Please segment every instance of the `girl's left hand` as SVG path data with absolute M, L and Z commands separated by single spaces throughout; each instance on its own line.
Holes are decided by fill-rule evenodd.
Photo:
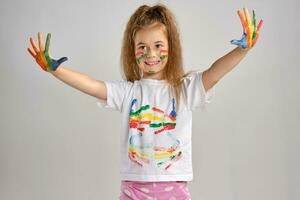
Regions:
M 67 57 L 63 57 L 58 60 L 56 60 L 50 57 L 49 50 L 51 34 L 49 33 L 48 33 L 46 41 L 46 48 L 42 40 L 42 35 L 39 31 L 38 34 L 39 50 L 37 47 L 32 37 L 30 37 L 30 42 L 32 46 L 33 50 L 29 48 L 27 48 L 28 51 L 44 71 L 49 72 L 54 71 L 58 68 L 60 64 L 64 62 L 68 59 Z
M 253 12 L 253 22 L 250 18 L 249 13 L 247 8 L 244 8 L 243 11 L 238 10 L 237 13 L 238 14 L 242 24 L 243 28 L 243 34 L 241 39 L 239 40 L 231 40 L 231 44 L 234 44 L 239 46 L 244 49 L 248 49 L 252 48 L 255 44 L 259 36 L 259 31 L 262 25 L 263 21 L 264 20 L 260 20 L 258 25 L 257 27 L 256 21 L 256 17 L 254 9 Z

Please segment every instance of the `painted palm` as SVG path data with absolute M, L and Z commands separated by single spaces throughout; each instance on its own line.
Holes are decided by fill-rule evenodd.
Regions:
M 166 170 L 175 162 L 181 158 L 182 154 L 180 147 L 180 142 L 173 133 L 176 125 L 176 120 L 175 99 L 172 99 L 172 109 L 169 114 L 159 108 L 153 106 L 147 105 L 143 105 L 137 108 L 137 99 L 133 99 L 131 104 L 130 119 L 129 123 L 131 131 L 130 133 L 128 155 L 131 161 L 141 167 L 154 162 L 157 167 L 162 168 Z
M 248 48 L 252 48 L 256 43 L 259 36 L 259 32 L 263 22 L 263 20 L 260 20 L 258 25 L 257 26 L 256 19 L 256 15 L 254 9 L 253 12 L 253 22 L 250 18 L 250 16 L 247 8 L 244 8 L 243 11 L 238 10 L 237 13 L 241 21 L 243 28 L 243 34 L 241 39 L 239 40 L 231 40 L 231 43 L 239 46 L 243 48 L 244 49 Z
M 32 50 L 29 48 L 27 48 L 28 51 L 33 57 L 43 70 L 48 72 L 53 71 L 55 71 L 59 66 L 59 65 L 67 60 L 67 57 L 63 57 L 58 60 L 56 60 L 50 57 L 49 50 L 51 35 L 49 32 L 47 35 L 46 44 L 45 48 L 42 40 L 42 35 L 43 34 L 39 33 L 38 34 L 39 50 L 37 47 L 32 37 L 30 37 L 30 42 L 32 46 L 33 50 Z

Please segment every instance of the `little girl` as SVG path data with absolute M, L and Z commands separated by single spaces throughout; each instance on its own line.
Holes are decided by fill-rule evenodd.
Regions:
M 257 40 L 262 21 L 257 26 L 254 10 L 253 14 L 253 23 L 249 16 L 248 10 L 237 11 L 244 28 L 242 40 L 232 40 L 231 43 L 238 45 L 235 49 L 216 61 L 212 66 L 203 72 L 197 71 L 184 74 L 179 34 L 173 16 L 166 6 L 160 5 L 151 6 L 143 5 L 136 10 L 129 20 L 124 34 L 121 58 L 124 76 L 126 80 L 112 81 L 104 81 L 96 80 L 88 76 L 59 65 L 68 59 L 64 57 L 56 61 L 49 56 L 50 35 L 48 33 L 45 48 L 42 39 L 42 35 L 38 33 L 39 50 L 31 37 L 30 41 L 33 49 L 28 48 L 29 53 L 33 56 L 40 67 L 62 81 L 75 88 L 100 100 L 101 105 L 112 108 L 121 112 L 123 118 L 122 125 L 120 156 L 121 184 L 120 200 L 144 200 L 148 199 L 165 200 L 187 200 L 191 198 L 186 184 L 193 179 L 192 162 L 192 143 L 191 139 L 192 133 L 192 111 L 197 108 L 210 102 L 214 94 L 214 86 L 223 76 L 237 65 L 246 54 L 255 44 Z

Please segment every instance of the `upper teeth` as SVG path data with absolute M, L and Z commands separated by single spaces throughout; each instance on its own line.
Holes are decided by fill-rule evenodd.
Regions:
M 157 64 L 160 62 L 158 61 L 154 61 L 152 62 L 146 62 L 146 64 L 152 65 Z

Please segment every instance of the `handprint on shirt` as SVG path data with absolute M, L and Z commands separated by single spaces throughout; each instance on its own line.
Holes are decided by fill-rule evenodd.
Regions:
M 180 149 L 180 142 L 174 135 L 172 130 L 175 129 L 176 122 L 175 99 L 172 99 L 172 108 L 171 113 L 167 114 L 159 108 L 155 107 L 150 107 L 150 105 L 144 105 L 137 109 L 137 99 L 133 99 L 131 104 L 130 119 L 130 129 L 131 129 L 129 141 L 129 150 L 128 155 L 131 161 L 142 167 L 147 164 L 151 164 L 152 159 L 158 167 L 162 167 L 167 170 L 171 165 L 182 157 L 182 152 Z

